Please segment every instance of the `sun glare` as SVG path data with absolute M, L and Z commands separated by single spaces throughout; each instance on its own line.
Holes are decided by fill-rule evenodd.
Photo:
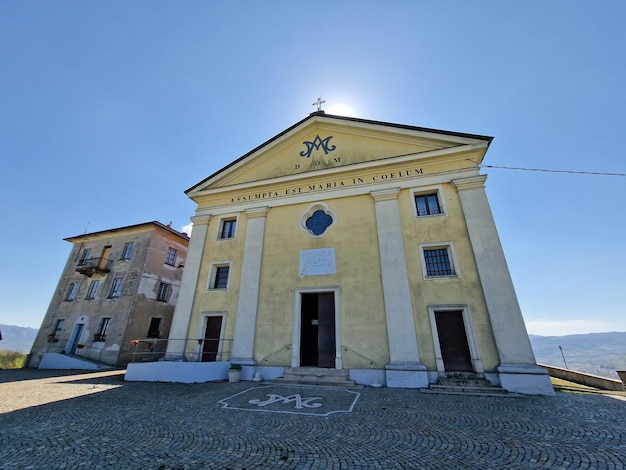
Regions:
M 356 114 L 352 107 L 347 104 L 343 103 L 335 103 L 329 105 L 325 111 L 329 114 L 350 117 L 356 117 Z

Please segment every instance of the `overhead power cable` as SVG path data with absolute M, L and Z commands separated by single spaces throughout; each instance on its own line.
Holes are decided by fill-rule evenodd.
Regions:
M 599 172 L 585 171 L 562 170 L 546 169 L 533 168 L 513 167 L 504 166 L 488 165 L 481 164 L 480 167 L 484 168 L 505 169 L 509 170 L 528 171 L 558 173 L 577 174 L 588 175 L 611 176 L 617 176 L 626 177 L 626 173 Z

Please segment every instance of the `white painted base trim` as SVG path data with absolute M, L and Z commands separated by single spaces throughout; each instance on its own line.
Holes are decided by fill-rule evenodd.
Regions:
M 382 386 L 386 386 L 386 376 L 385 371 L 376 369 L 349 369 L 349 375 L 350 379 L 354 381 L 358 384 L 368 386 L 372 386 L 372 384 L 378 384 Z
M 385 366 L 386 380 L 387 386 L 391 388 L 427 388 L 429 385 L 429 375 L 425 365 L 420 363 L 399 363 L 390 363 Z
M 189 383 L 202 383 L 212 381 L 224 381 L 228 379 L 229 362 L 161 362 L 148 363 L 129 363 L 124 380 L 131 381 Z M 427 370 L 423 364 L 415 363 L 387 364 L 386 370 L 372 369 L 351 369 L 349 373 L 352 380 L 359 384 L 368 386 L 378 384 L 392 388 L 428 388 L 430 382 L 436 382 L 437 372 Z M 555 395 L 548 375 L 542 368 L 535 366 L 501 366 L 501 369 L 513 369 L 518 372 L 485 373 L 486 378 L 496 385 L 499 385 L 512 392 L 535 395 Z M 241 380 L 252 381 L 257 371 L 263 381 L 269 381 L 283 376 L 285 367 L 267 366 L 243 366 Z M 76 368 L 63 363 L 63 367 L 39 367 L 42 368 Z M 54 354 L 65 359 L 74 359 L 63 355 Z
M 129 363 L 124 380 L 129 381 L 163 382 L 186 383 L 202 383 L 212 381 L 228 380 L 229 362 L 171 362 L 161 361 L 148 363 Z M 283 376 L 285 367 L 261 366 L 251 366 L 243 365 L 241 372 L 241 380 L 252 381 L 258 371 L 262 381 L 272 380 Z
M 59 353 L 44 353 L 39 364 L 38 369 L 60 369 L 83 370 L 99 370 L 100 368 L 98 365 L 93 363 Z
M 251 380 L 254 378 L 254 374 L 258 373 L 262 381 L 270 381 L 284 376 L 284 367 L 274 366 L 256 366 L 253 374 L 250 379 L 244 379 L 242 373 L 242 379 L 247 380 Z M 243 368 L 246 369 L 246 367 Z
M 388 388 L 429 388 L 429 382 L 428 373 L 425 371 L 412 371 L 390 370 L 386 370 L 386 383 Z
M 545 395 L 552 396 L 556 394 L 551 383 L 549 374 L 539 366 L 532 365 L 503 364 L 498 367 L 500 386 L 509 391 L 523 394 L 538 395 Z
M 230 366 L 229 362 L 164 362 L 140 363 L 129 363 L 124 380 L 129 381 L 162 382 L 187 383 L 201 383 L 220 380 L 227 380 L 228 376 L 228 371 Z
M 254 366 L 249 365 L 245 365 L 242 367 L 241 374 L 241 380 L 244 381 L 252 381 L 255 375 L 257 368 Z

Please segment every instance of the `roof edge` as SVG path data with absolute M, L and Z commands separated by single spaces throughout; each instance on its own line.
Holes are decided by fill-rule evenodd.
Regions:
M 438 134 L 464 138 L 469 138 L 486 141 L 489 145 L 493 141 L 494 137 L 475 134 L 464 133 L 423 127 L 373 120 L 327 114 L 323 111 L 313 112 L 313 113 L 289 127 L 235 160 L 226 165 L 194 185 L 183 191 L 186 195 L 224 171 L 240 162 L 269 144 L 298 127 L 307 121 L 315 117 L 327 118 L 358 123 L 376 125 L 416 131 L 434 133 Z
M 167 231 L 184 239 L 188 241 L 189 240 L 189 236 L 183 232 L 180 232 L 174 229 L 170 226 L 157 221 L 149 221 L 151 222 L 146 222 L 127 226 L 110 229 L 94 232 L 87 233 L 80 235 L 66 238 L 62 239 L 65 241 L 72 242 L 75 240 L 79 240 L 83 238 L 97 236 L 102 235 L 108 233 L 113 233 L 121 231 L 131 229 L 135 229 L 144 226 L 155 226 L 160 229 Z

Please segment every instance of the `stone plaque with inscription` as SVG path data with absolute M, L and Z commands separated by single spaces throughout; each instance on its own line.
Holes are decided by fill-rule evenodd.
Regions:
M 306 250 L 300 250 L 300 275 L 305 276 L 336 274 L 335 259 L 335 247 L 330 248 L 326 248 Z

